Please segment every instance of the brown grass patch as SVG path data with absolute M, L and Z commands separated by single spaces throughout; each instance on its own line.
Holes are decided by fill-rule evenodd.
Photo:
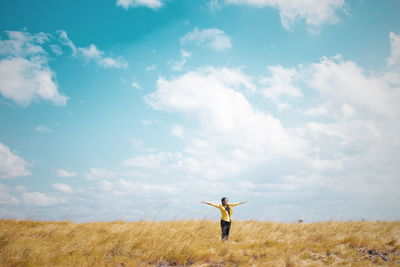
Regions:
M 318 223 L 285 223 L 250 221 L 233 221 L 228 242 L 220 241 L 219 222 L 204 220 L 193 220 L 158 222 L 139 221 L 135 222 L 114 221 L 110 222 L 74 223 L 66 221 L 52 221 L 4 220 L 0 221 L 0 266 L 164 266 L 325 266 L 376 266 L 400 266 L 400 222 L 370 222 L 366 221 L 342 222 L 331 221 Z

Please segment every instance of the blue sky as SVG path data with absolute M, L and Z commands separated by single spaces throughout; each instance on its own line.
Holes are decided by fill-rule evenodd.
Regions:
M 246 205 L 235 208 L 235 218 L 239 220 L 259 220 L 292 221 L 302 218 L 306 221 L 375 219 L 382 220 L 399 220 L 400 169 L 399 165 L 400 133 L 400 21 L 396 13 L 400 6 L 399 1 L 354 1 L 336 0 L 318 1 L 252 0 L 169 0 L 49 1 L 32 2 L 4 0 L 0 5 L 0 218 L 82 221 L 200 219 L 219 220 L 219 211 L 199 203 L 203 200 L 218 203 L 224 195 L 232 202 L 249 201 Z

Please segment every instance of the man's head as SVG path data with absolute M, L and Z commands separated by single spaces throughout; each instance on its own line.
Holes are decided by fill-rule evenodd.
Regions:
M 224 197 L 221 199 L 222 205 L 224 205 L 228 204 L 228 198 L 226 197 Z

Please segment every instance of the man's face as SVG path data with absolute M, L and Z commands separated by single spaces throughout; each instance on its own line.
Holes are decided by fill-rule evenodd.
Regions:
M 228 199 L 224 199 L 223 202 L 224 205 L 228 203 Z

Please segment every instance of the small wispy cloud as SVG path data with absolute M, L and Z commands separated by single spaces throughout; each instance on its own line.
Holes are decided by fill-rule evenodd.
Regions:
M 57 175 L 57 176 L 62 177 L 73 177 L 77 176 L 77 173 L 68 171 L 63 169 L 60 169 L 56 171 Z
M 51 185 L 53 186 L 52 187 L 59 191 L 63 192 L 64 193 L 70 194 L 74 193 L 74 190 L 69 185 L 61 183 L 55 183 Z
M 112 178 L 116 177 L 117 174 L 113 171 L 108 170 L 101 168 L 91 168 L 89 171 L 84 174 L 84 175 L 87 180 L 106 179 Z
M 59 34 L 60 42 L 70 48 L 74 57 L 79 57 L 86 61 L 93 61 L 99 66 L 105 68 L 126 68 L 130 65 L 121 57 L 116 58 L 105 56 L 105 52 L 99 49 L 95 44 L 91 44 L 87 47 L 77 47 L 68 36 L 65 30 L 60 30 L 56 32 L 60 33 Z
M 181 49 L 180 51 L 181 55 L 181 59 L 182 60 L 178 61 L 171 62 L 171 70 L 174 71 L 181 71 L 186 63 L 187 63 L 188 58 L 191 56 L 191 53 L 185 50 Z
M 181 139 L 184 139 L 184 134 L 185 130 L 183 126 L 182 125 L 178 125 L 176 124 L 171 127 L 171 133 L 172 135 Z
M 35 129 L 35 131 L 40 132 L 48 133 L 52 133 L 54 131 L 50 128 L 42 125 L 38 125 Z
M 163 6 L 163 2 L 159 0 L 117 0 L 116 5 L 117 6 L 119 6 L 125 9 L 140 7 L 147 7 L 152 9 L 156 9 L 161 7 Z
M 148 120 L 144 119 L 140 121 L 141 124 L 145 126 L 149 126 L 153 124 L 154 121 L 150 120 Z
M 156 69 L 156 65 L 154 64 L 152 65 L 150 65 L 145 68 L 146 71 L 151 71 Z
M 181 45 L 192 44 L 199 46 L 203 45 L 214 50 L 220 51 L 225 50 L 232 47 L 231 38 L 223 31 L 219 29 L 215 28 L 210 28 L 201 30 L 196 27 L 192 31 L 183 36 L 180 40 Z
M 131 85 L 133 88 L 142 89 L 141 85 L 137 82 L 132 82 Z

